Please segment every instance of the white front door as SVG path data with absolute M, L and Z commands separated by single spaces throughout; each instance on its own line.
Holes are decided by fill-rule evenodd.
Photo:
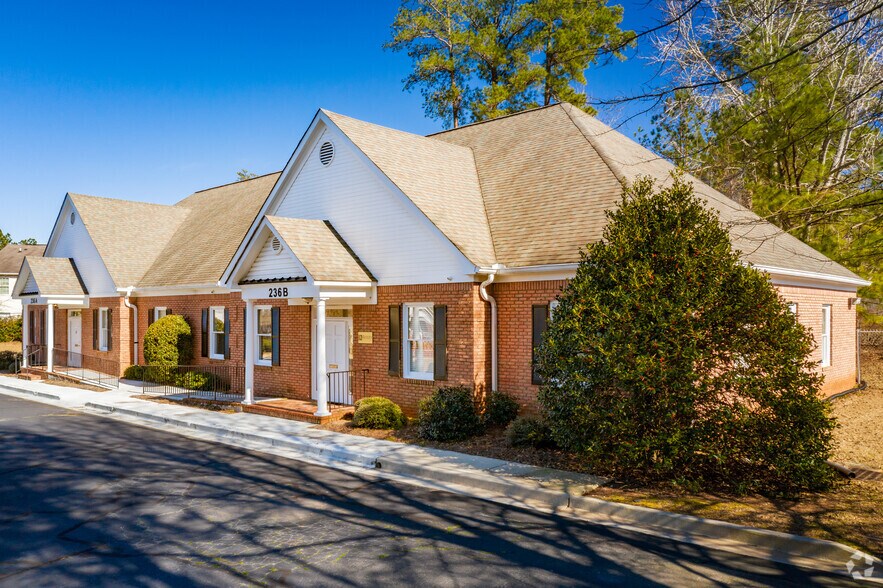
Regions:
M 329 375 L 328 401 L 332 403 L 340 403 L 351 404 L 351 399 L 348 374 L 339 372 L 348 372 L 350 368 L 350 344 L 351 318 L 326 318 L 326 370 Z M 317 385 L 314 384 L 313 395 L 313 399 L 317 399 Z M 314 383 L 316 382 L 316 370 L 314 369 Z M 313 357 L 315 367 L 315 353 Z
M 82 367 L 82 319 L 80 311 L 69 311 L 68 318 L 68 361 L 67 363 L 69 367 Z

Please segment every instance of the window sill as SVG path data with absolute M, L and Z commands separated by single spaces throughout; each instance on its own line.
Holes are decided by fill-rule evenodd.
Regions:
M 261 362 L 255 361 L 254 364 L 255 367 L 273 367 L 272 362 Z

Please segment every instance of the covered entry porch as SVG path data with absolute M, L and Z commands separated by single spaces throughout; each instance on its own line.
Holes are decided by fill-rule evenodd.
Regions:
M 245 406 L 254 405 L 256 394 L 272 396 L 272 389 L 256 389 L 256 367 L 269 368 L 273 379 L 309 376 L 311 397 L 297 399 L 316 402 L 313 416 L 321 419 L 331 416 L 333 407 L 350 405 L 367 391 L 367 371 L 353 365 L 353 343 L 357 337 L 353 327 L 353 310 L 355 306 L 377 304 L 376 280 L 352 252 L 330 224 L 324 221 L 273 217 L 264 218 L 244 255 L 234 267 L 230 278 L 240 290 L 245 304 Z M 309 349 L 302 349 L 295 360 L 300 366 L 280 365 L 280 345 L 287 345 L 290 339 L 309 343 Z M 303 319 L 295 324 L 282 324 L 283 307 L 300 308 Z
M 83 341 L 84 314 L 90 307 L 89 295 L 80 279 L 73 260 L 66 258 L 27 257 L 22 265 L 14 296 L 22 301 L 23 313 L 23 348 L 22 371 L 84 382 L 104 387 L 115 387 L 119 385 L 120 363 L 115 358 L 85 354 Z M 99 342 L 106 349 L 112 348 L 111 310 L 92 321 L 92 331 L 96 337 L 95 348 Z

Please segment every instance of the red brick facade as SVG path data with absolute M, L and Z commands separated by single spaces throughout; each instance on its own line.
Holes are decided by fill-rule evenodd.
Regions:
M 416 414 L 418 402 L 438 385 L 467 385 L 482 394 L 490 387 L 490 306 L 480 298 L 478 283 L 378 287 L 377 304 L 352 306 L 353 341 L 351 370 L 368 369 L 367 394 L 390 397 L 409 414 Z M 139 363 L 144 363 L 142 340 L 148 325 L 148 314 L 156 307 L 166 307 L 172 313 L 184 316 L 192 328 L 194 344 L 193 365 L 244 365 L 244 300 L 237 293 L 229 294 L 131 298 L 138 309 Z M 532 306 L 552 302 L 565 284 L 565 280 L 494 283 L 490 290 L 498 304 L 498 388 L 513 395 L 529 410 L 535 410 L 538 387 L 531 383 L 532 333 Z M 388 373 L 389 333 L 389 306 L 423 302 L 447 306 L 448 374 L 443 382 L 408 379 Z M 853 293 L 813 288 L 778 286 L 784 299 L 797 304 L 799 321 L 818 334 L 822 320 L 822 305 L 831 304 L 831 366 L 820 369 L 825 376 L 824 395 L 830 395 L 855 386 L 855 307 L 850 303 Z M 258 395 L 310 399 L 312 383 L 311 306 L 287 304 L 285 300 L 261 300 L 254 303 L 280 308 L 280 366 L 255 366 L 255 390 Z M 82 311 L 83 353 L 118 360 L 122 370 L 133 362 L 132 332 L 134 312 L 126 307 L 123 297 L 90 300 L 90 309 Z M 201 356 L 201 317 L 203 309 L 222 306 L 230 311 L 230 360 L 217 360 Z M 104 352 L 93 349 L 93 308 L 113 308 L 112 349 Z M 55 347 L 67 349 L 67 310 L 55 311 Z M 358 333 L 370 333 L 371 343 L 360 343 Z M 815 350 L 814 359 L 820 359 L 820 350 Z

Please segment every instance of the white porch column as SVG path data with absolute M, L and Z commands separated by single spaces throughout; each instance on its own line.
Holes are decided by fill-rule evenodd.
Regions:
M 55 325 L 54 320 L 54 305 L 48 303 L 47 307 L 46 318 L 46 323 L 45 327 L 46 331 L 45 335 L 46 345 L 46 360 L 47 372 L 53 372 L 54 352 L 54 330 Z
M 24 368 L 28 367 L 27 362 L 28 343 L 30 337 L 29 322 L 29 304 L 22 302 L 22 362 L 21 367 Z
M 244 341 L 245 349 L 245 397 L 243 404 L 254 404 L 254 372 L 255 350 L 255 334 L 257 326 L 253 300 L 249 299 L 246 302 L 246 329 Z
M 317 328 L 316 337 L 316 355 L 317 367 L 316 372 L 317 384 L 317 411 L 313 414 L 319 417 L 330 416 L 330 412 L 328 409 L 328 389 L 327 372 L 326 349 L 326 298 L 317 298 L 316 319 Z

